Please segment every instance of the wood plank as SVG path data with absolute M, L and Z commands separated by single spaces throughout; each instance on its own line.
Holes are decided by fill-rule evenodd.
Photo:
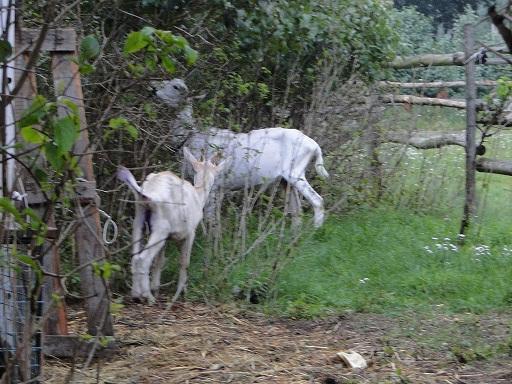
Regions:
M 34 72 L 28 73 L 28 75 L 18 94 L 13 100 L 14 104 L 15 118 L 16 121 L 20 119 L 24 112 L 30 105 L 33 98 L 37 93 L 36 77 Z M 28 201 L 31 206 L 46 204 L 47 200 L 45 196 L 41 191 L 36 182 L 27 170 L 22 167 L 18 167 L 17 172 L 17 177 L 23 181 L 24 189 L 27 194 Z M 28 53 L 17 56 L 16 61 L 15 81 L 17 84 L 20 78 L 28 60 Z M 23 158 L 29 164 L 43 165 L 44 160 L 41 156 L 35 159 L 29 159 L 27 156 Z M 35 147 L 36 146 L 24 143 L 25 147 L 27 150 Z M 24 142 L 17 132 L 17 142 Z
M 43 300 L 43 312 L 47 315 L 47 319 L 44 325 L 44 332 L 51 334 L 68 334 L 66 310 L 64 301 L 55 307 L 52 296 L 56 294 L 63 297 L 64 292 L 60 279 L 47 276 L 46 275 L 42 292 Z M 18 167 L 17 172 L 17 178 L 20 178 L 25 191 L 28 195 L 28 203 L 36 212 L 42 218 L 47 217 L 47 224 L 51 227 L 55 227 L 55 221 L 54 216 L 51 212 L 47 212 L 47 200 L 30 173 L 24 167 Z M 35 72 L 30 72 L 27 77 L 14 101 L 15 119 L 19 119 L 22 115 L 24 110 L 29 106 L 37 91 Z M 60 274 L 60 256 L 58 248 L 55 246 L 56 230 L 53 229 L 46 235 L 53 240 L 46 240 L 42 253 L 45 255 L 42 262 L 44 269 L 53 274 Z M 28 52 L 18 56 L 16 60 L 16 71 L 15 75 L 16 81 L 20 78 L 22 72 L 21 68 L 25 68 L 28 61 Z M 21 158 L 28 164 L 34 164 L 44 168 L 45 166 L 45 160 L 41 155 L 32 160 L 28 155 Z M 34 147 L 25 143 L 25 149 Z M 17 141 L 24 142 L 18 136 Z
M 76 48 L 76 31 L 72 28 L 60 28 L 56 29 L 50 29 L 47 34 L 40 51 L 47 52 L 75 52 Z M 41 30 L 35 29 L 29 29 L 23 28 L 21 31 L 21 38 L 19 42 L 19 50 L 30 52 L 38 38 Z
M 62 358 L 87 357 L 94 346 L 95 342 L 94 340 L 86 341 L 81 337 L 72 335 L 45 335 L 43 338 L 43 355 Z M 113 341 L 109 341 L 106 347 L 96 346 L 96 350 L 95 357 L 107 356 L 118 348 L 117 344 Z

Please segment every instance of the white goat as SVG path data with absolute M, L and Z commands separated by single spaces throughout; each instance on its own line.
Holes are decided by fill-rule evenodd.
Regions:
M 209 156 L 220 150 L 232 159 L 232 166 L 216 178 L 214 189 L 224 188 L 232 190 L 262 185 L 267 186 L 278 180 L 284 179 L 290 185 L 290 206 L 293 215 L 298 216 L 300 209 L 299 192 L 314 208 L 314 225 L 319 228 L 324 220 L 323 198 L 311 187 L 305 177 L 306 167 L 314 159 L 317 173 L 325 179 L 329 176 L 323 165 L 322 150 L 314 140 L 297 130 L 278 127 L 253 130 L 248 133 L 236 133 L 229 130 L 210 128 L 203 132 L 197 130 L 193 115 L 193 111 L 186 84 L 180 79 L 174 79 L 170 81 L 152 82 L 152 86 L 156 91 L 156 96 L 167 105 L 178 109 L 177 120 L 171 125 L 175 145 L 186 145 L 195 156 L 202 154 Z M 191 173 L 186 169 L 186 174 Z
M 153 265 L 155 259 L 169 237 L 181 244 L 180 268 L 177 289 L 172 301 L 177 299 L 186 286 L 187 274 L 196 228 L 203 216 L 203 209 L 217 174 L 222 171 L 228 160 L 226 159 L 216 165 L 209 161 L 198 161 L 188 149 L 184 148 L 185 159 L 190 163 L 195 172 L 193 185 L 168 171 L 148 175 L 140 187 L 130 171 L 124 167 L 119 167 L 117 177 L 131 188 L 136 197 L 136 213 L 133 225 L 133 251 L 131 267 L 132 271 L 132 294 L 134 298 L 146 299 L 152 304 L 155 299 L 150 290 L 158 290 L 160 283 L 160 276 L 165 260 L 163 251 Z M 150 231 L 149 239 L 142 250 L 141 246 L 144 226 L 148 220 Z M 151 280 L 150 285 L 150 269 L 152 265 Z

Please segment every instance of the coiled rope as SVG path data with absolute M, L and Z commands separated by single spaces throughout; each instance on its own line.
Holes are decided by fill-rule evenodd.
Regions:
M 118 229 L 117 225 L 110 215 L 108 214 L 104 211 L 100 209 L 99 210 L 100 214 L 107 218 L 103 226 L 103 230 L 102 234 L 103 242 L 107 245 L 109 245 L 115 242 L 117 238 L 118 234 Z M 111 229 L 112 234 L 110 238 L 108 236 L 110 227 L 112 227 L 112 231 Z

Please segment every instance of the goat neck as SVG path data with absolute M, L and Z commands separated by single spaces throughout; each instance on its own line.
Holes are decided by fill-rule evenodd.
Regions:
M 196 124 L 195 120 L 192 115 L 193 111 L 192 109 L 192 105 L 188 103 L 184 103 L 181 109 L 177 112 L 175 120 L 171 123 L 170 128 L 172 135 L 173 144 L 180 148 L 186 141 L 192 133 L 196 131 Z
M 183 103 L 182 107 L 177 114 L 177 121 L 181 128 L 186 130 L 190 130 L 195 128 L 195 120 L 193 117 L 193 108 L 190 102 L 186 101 L 188 102 Z
M 194 179 L 194 186 L 195 190 L 200 202 L 203 206 L 205 205 L 209 194 L 213 186 L 215 177 L 215 172 L 211 170 L 205 170 L 195 174 Z

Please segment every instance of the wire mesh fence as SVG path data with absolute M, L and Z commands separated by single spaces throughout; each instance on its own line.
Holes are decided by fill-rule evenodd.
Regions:
M 41 295 L 34 291 L 34 272 L 29 268 L 20 264 L 14 256 L 15 248 L 11 245 L 1 245 L 0 250 L 0 379 L 8 379 L 3 382 L 16 383 L 29 381 L 35 383 L 41 372 L 41 358 L 42 354 L 41 333 L 38 326 L 42 311 Z

